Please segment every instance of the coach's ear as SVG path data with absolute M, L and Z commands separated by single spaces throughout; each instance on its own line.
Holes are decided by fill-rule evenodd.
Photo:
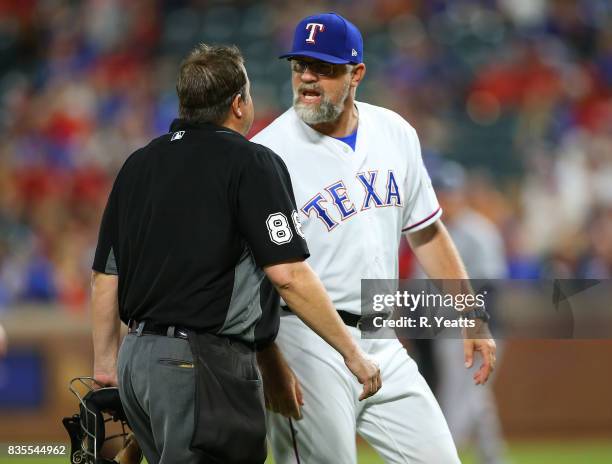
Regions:
M 364 77 L 366 73 L 366 67 L 364 63 L 356 64 L 352 71 L 351 86 L 356 88 Z

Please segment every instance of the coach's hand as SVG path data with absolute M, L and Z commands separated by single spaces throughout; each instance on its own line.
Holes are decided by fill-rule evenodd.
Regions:
M 257 360 L 262 375 L 266 408 L 273 412 L 281 414 L 286 417 L 298 420 L 302 419 L 301 406 L 303 406 L 303 397 L 299 382 L 297 378 L 275 343 L 274 343 L 257 353 Z
M 378 364 L 373 360 L 368 358 L 363 352 L 359 351 L 352 356 L 344 359 L 345 363 L 348 368 L 364 387 L 359 399 L 361 401 L 373 395 L 378 392 L 382 386 L 382 382 L 380 374 L 380 370 Z
M 476 385 L 484 385 L 495 368 L 496 358 L 496 346 L 495 342 L 491 337 L 490 332 L 486 323 L 480 323 L 473 329 L 467 329 L 464 334 L 464 344 L 465 366 L 468 369 L 472 367 L 474 360 L 474 353 L 479 352 L 483 361 L 480 367 L 473 377 Z

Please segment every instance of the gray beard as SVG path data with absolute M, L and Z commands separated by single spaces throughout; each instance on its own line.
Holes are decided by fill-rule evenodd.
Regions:
M 341 99 L 337 104 L 333 104 L 328 96 L 322 95 L 321 102 L 318 106 L 305 104 L 299 101 L 299 91 L 295 90 L 293 92 L 293 107 L 299 117 L 308 125 L 315 125 L 325 123 L 330 123 L 336 121 L 343 112 L 345 102 L 349 95 L 350 87 L 349 83 L 347 83 Z

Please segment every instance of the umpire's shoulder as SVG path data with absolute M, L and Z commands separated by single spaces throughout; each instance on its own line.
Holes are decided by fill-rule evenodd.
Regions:
M 125 160 L 120 171 L 123 171 L 133 169 L 138 169 L 142 163 L 145 163 L 150 153 L 156 151 L 161 143 L 172 134 L 164 134 L 153 139 L 145 145 L 139 148 L 129 155 Z
M 286 171 L 287 169 L 285 163 L 281 157 L 270 148 L 265 145 L 251 141 L 248 143 L 252 146 L 252 151 L 246 164 L 251 166 L 256 165 L 261 168 L 265 168 L 277 170 L 280 169 Z
M 139 170 L 143 159 L 146 153 L 148 145 L 136 150 L 129 155 L 124 161 L 122 165 L 118 171 L 115 179 L 114 184 L 117 185 L 125 180 L 129 181 Z

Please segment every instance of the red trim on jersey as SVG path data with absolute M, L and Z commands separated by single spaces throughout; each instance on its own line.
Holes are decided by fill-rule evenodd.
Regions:
M 441 207 L 438 207 L 434 212 L 424 219 L 410 226 L 403 229 L 402 228 L 402 232 L 405 232 L 418 226 L 426 222 L 435 216 L 441 209 Z

